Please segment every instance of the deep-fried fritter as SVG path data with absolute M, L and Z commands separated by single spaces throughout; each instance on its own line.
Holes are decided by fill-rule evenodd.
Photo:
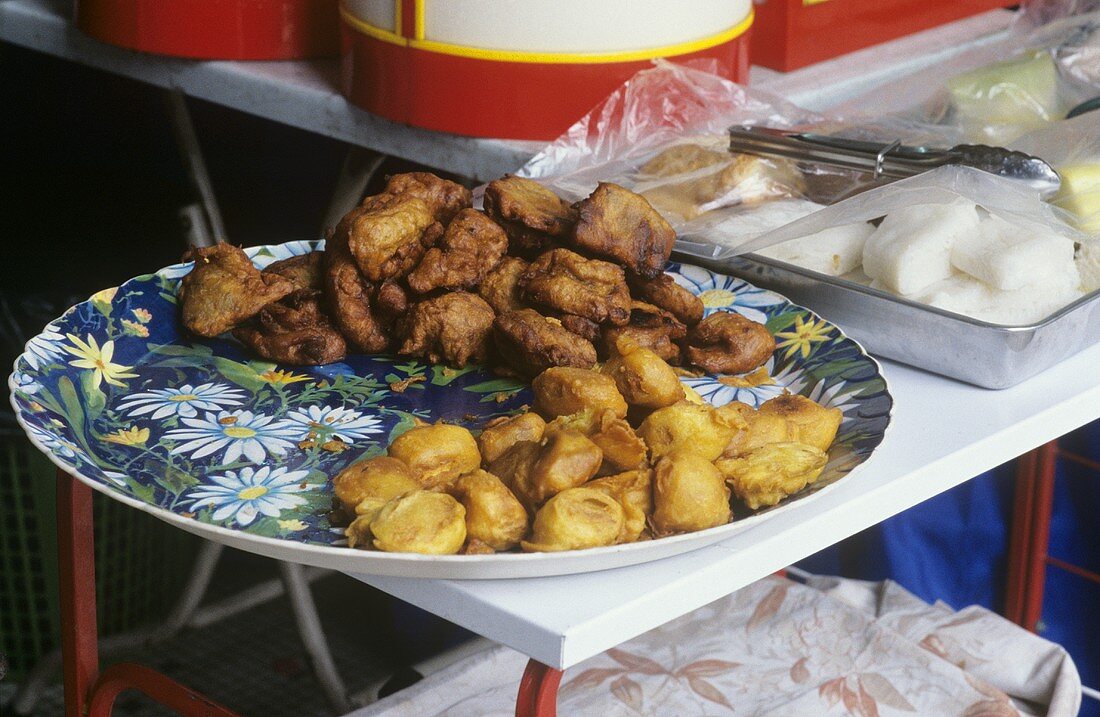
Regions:
M 405 315 L 409 306 L 409 298 L 405 289 L 398 283 L 391 281 L 386 281 L 377 286 L 374 292 L 372 304 L 375 314 L 387 329 L 392 329 L 396 321 Z
M 722 474 L 710 461 L 696 454 L 684 452 L 675 452 L 663 458 L 656 464 L 653 481 L 653 511 L 651 522 L 656 535 L 696 531 L 723 525 L 729 522 L 731 515 L 729 492 Z
M 686 357 L 690 363 L 711 373 L 740 374 L 750 371 L 764 364 L 771 356 L 775 348 L 775 340 L 765 326 L 734 312 L 719 311 L 712 314 L 691 329 L 687 338 Z
M 232 335 L 252 348 L 261 358 L 289 365 L 320 365 L 342 360 L 347 355 L 347 346 L 344 337 L 336 329 L 322 309 L 320 297 L 303 290 L 263 309 L 251 320 L 235 329 Z
M 495 268 L 507 251 L 509 241 L 502 228 L 483 214 L 473 209 L 464 209 L 457 214 L 447 227 L 444 234 L 435 247 L 428 250 L 419 264 L 408 276 L 409 288 L 418 293 L 426 293 L 439 288 L 453 290 L 474 288 Z
M 820 476 L 828 459 L 824 452 L 812 446 L 793 442 L 769 443 L 740 458 L 720 459 L 715 464 L 737 496 L 751 509 L 774 505 L 813 482 Z
M 489 465 L 514 445 L 522 441 L 540 442 L 543 437 L 547 423 L 537 413 L 525 412 L 514 416 L 496 418 L 489 422 L 476 440 L 482 457 L 483 465 Z
M 416 479 L 424 488 L 431 489 L 446 487 L 461 475 L 479 469 L 481 460 L 476 441 L 470 431 L 460 426 L 442 423 L 413 427 L 393 440 L 387 450 L 389 456 L 406 463 Z
M 446 225 L 460 210 L 471 207 L 471 191 L 461 185 L 426 172 L 412 172 L 394 175 L 389 177 L 384 193 L 396 196 L 415 197 L 425 202 L 430 208 L 436 221 Z
M 600 338 L 601 332 L 599 324 L 583 317 L 570 314 L 564 314 L 559 317 L 562 326 L 573 333 L 583 337 L 588 340 L 594 342 Z
M 669 406 L 655 410 L 640 425 L 637 432 L 649 448 L 651 459 L 655 461 L 675 451 L 695 453 L 710 461 L 717 459 L 737 432 L 745 427 L 745 420 L 737 413 L 715 408 L 707 404 L 697 404 L 684 400 Z
M 575 550 L 615 544 L 623 534 L 624 514 L 620 503 L 604 491 L 583 486 L 565 490 L 553 497 L 539 510 L 534 519 L 531 540 L 521 542 L 523 551 L 556 551 Z
M 374 282 L 403 277 L 415 267 L 426 251 L 442 234 L 442 229 L 428 203 L 416 197 L 383 194 L 368 198 L 358 207 L 345 216 L 337 226 L 334 238 L 346 232 L 346 243 L 360 270 L 366 278 Z
M 529 308 L 529 304 L 522 299 L 519 286 L 519 280 L 528 267 L 529 263 L 517 257 L 506 256 L 484 277 L 477 290 L 479 295 L 489 303 L 498 315 L 525 308 Z
M 486 213 L 505 229 L 514 252 L 526 255 L 536 254 L 548 248 L 557 241 L 564 239 L 576 221 L 574 209 L 550 190 L 532 180 L 510 175 L 489 183 L 485 190 L 484 205 Z
M 647 446 L 625 419 L 619 416 L 612 410 L 597 410 L 587 409 L 571 415 L 560 416 L 546 425 L 546 434 L 562 430 L 577 430 L 584 434 L 601 449 L 603 456 L 600 473 L 606 474 L 639 468 L 645 464 L 647 456 Z
M 479 541 L 496 551 L 503 551 L 517 546 L 527 531 L 529 519 L 526 511 L 522 504 L 498 477 L 483 470 L 476 470 L 461 476 L 448 490 L 465 508 L 467 539 Z
M 197 248 L 190 251 L 196 265 L 182 280 L 179 289 L 182 323 L 193 333 L 207 338 L 218 336 L 254 316 L 267 305 L 283 298 L 295 289 L 294 284 L 283 276 L 259 271 L 239 247 L 224 243 L 206 248 Z
M 269 264 L 263 271 L 278 274 L 285 277 L 293 283 L 297 289 L 318 292 L 323 291 L 324 250 L 295 256 Z
M 385 505 L 369 525 L 375 547 L 381 551 L 431 554 L 455 554 L 461 549 L 466 539 L 465 508 L 451 495 L 420 490 L 396 498 Z M 361 536 L 352 532 L 354 524 L 348 529 L 349 545 L 356 547 L 352 541 L 362 542 Z
M 328 308 L 335 324 L 352 348 L 363 353 L 375 353 L 383 351 L 389 346 L 390 338 L 380 318 L 372 308 L 370 295 L 372 288 L 360 272 L 346 245 L 347 233 L 338 229 L 326 244 L 324 284 Z
M 494 313 L 489 304 L 475 294 L 464 292 L 452 292 L 418 302 L 410 311 L 404 322 L 404 341 L 398 350 L 401 354 L 426 357 L 433 363 L 444 362 L 452 366 L 462 368 L 468 361 L 484 361 L 488 354 L 489 336 L 493 326 Z
M 704 311 L 703 304 L 699 298 L 677 283 L 670 275 L 662 273 L 653 279 L 645 280 L 635 276 L 628 276 L 628 280 L 633 296 L 671 313 L 679 321 L 687 326 L 693 326 L 701 321 Z
M 630 316 L 630 297 L 622 268 L 609 262 L 586 258 L 568 249 L 554 249 L 539 256 L 527 269 L 520 279 L 522 294 L 526 299 L 559 312 L 584 317 L 597 323 L 626 324 Z
M 574 414 L 584 410 L 600 411 L 609 410 L 622 419 L 626 415 L 628 407 L 613 378 L 593 370 L 573 367 L 558 366 L 549 368 L 536 376 L 532 382 L 536 411 L 550 418 Z
M 583 484 L 596 475 L 602 461 L 602 454 L 599 448 L 579 430 L 560 430 L 546 435 L 540 443 L 522 441 L 516 444 L 490 465 L 489 471 L 500 478 L 532 512 L 550 497 L 563 490 Z
M 634 542 L 645 532 L 647 518 L 652 512 L 652 472 L 647 469 L 629 471 L 589 481 L 584 487 L 599 490 L 618 501 L 624 512 L 624 527 L 616 543 Z
M 493 336 L 495 345 L 505 364 L 523 376 L 532 377 L 553 366 L 572 366 L 580 368 L 592 368 L 596 362 L 595 348 L 591 343 L 531 309 L 522 309 L 498 315 L 493 323 Z
M 786 424 L 789 440 L 813 446 L 824 452 L 828 451 L 836 435 L 843 417 L 842 411 L 838 408 L 827 408 L 802 395 L 786 394 L 770 399 L 762 404 L 758 412 L 760 416 L 779 418 Z
M 620 393 L 630 405 L 648 409 L 655 409 L 670 405 L 685 398 L 685 392 L 679 378 L 669 365 L 652 350 L 642 347 L 628 338 L 622 338 L 616 345 L 616 351 L 601 368 L 602 373 L 612 378 Z
M 347 514 L 364 514 L 377 511 L 388 501 L 400 495 L 421 488 L 412 471 L 400 460 L 387 456 L 377 456 L 370 459 L 354 463 L 345 468 L 332 478 L 332 483 L 336 500 Z M 358 509 L 366 501 L 363 510 Z
M 601 356 L 607 357 L 616 353 L 616 346 L 619 341 L 624 339 L 632 341 L 639 346 L 651 350 L 670 364 L 677 365 L 681 362 L 681 350 L 679 343 L 687 334 L 687 328 L 670 313 L 653 305 L 634 300 L 631 305 L 631 313 L 629 323 L 624 326 L 604 328 L 600 344 Z
M 580 250 L 593 255 L 613 260 L 642 277 L 653 278 L 660 274 L 668 260 L 676 237 L 674 229 L 649 203 L 644 197 L 613 183 L 601 182 L 591 195 L 577 204 L 578 220 L 573 232 L 572 244 Z

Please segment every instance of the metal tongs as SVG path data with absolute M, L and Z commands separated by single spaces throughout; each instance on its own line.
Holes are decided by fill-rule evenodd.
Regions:
M 757 155 L 783 157 L 805 162 L 813 162 L 869 172 L 877 179 L 881 177 L 906 178 L 945 165 L 962 165 L 1023 182 L 1046 197 L 1058 192 L 1061 180 L 1056 171 L 1042 159 L 1001 147 L 961 144 L 947 149 L 905 146 L 899 140 L 886 144 L 777 129 L 768 127 L 744 125 L 730 127 L 730 150 Z

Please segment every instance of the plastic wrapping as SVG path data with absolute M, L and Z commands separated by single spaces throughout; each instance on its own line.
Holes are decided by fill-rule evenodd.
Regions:
M 702 236 L 733 246 L 746 230 L 764 231 L 849 194 L 866 183 L 862 175 L 837 168 L 799 166 L 788 160 L 732 155 L 727 151 L 729 126 L 740 123 L 763 124 L 775 127 L 817 126 L 828 119 L 770 95 L 743 87 L 697 69 L 660 61 L 651 69 L 639 73 L 558 139 L 528 162 L 518 173 L 544 183 L 566 199 L 577 200 L 588 195 L 600 181 L 614 182 L 645 195 L 683 237 Z M 778 218 L 759 227 L 749 216 L 754 210 L 774 211 L 783 208 Z M 740 215 L 748 224 L 733 221 Z
M 1018 137 L 1062 118 L 1086 102 L 1100 96 L 1100 11 L 1070 16 L 1071 6 L 1092 6 L 1067 0 L 1061 3 L 1045 3 L 1024 14 L 1004 37 L 984 42 L 941 63 L 896 80 L 851 99 L 833 110 L 845 126 L 860 128 L 860 133 L 912 143 L 928 143 L 945 146 L 962 143 L 979 143 L 1010 146 Z

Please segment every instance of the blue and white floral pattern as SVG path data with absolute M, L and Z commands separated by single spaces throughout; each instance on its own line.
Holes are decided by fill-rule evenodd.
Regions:
M 474 365 L 458 371 L 391 356 L 351 355 L 341 363 L 316 367 L 286 367 L 257 360 L 229 337 L 203 341 L 182 332 L 176 319 L 178 282 L 192 267 L 183 263 L 103 291 L 65 313 L 28 344 L 9 381 L 17 414 L 33 442 L 68 468 L 118 494 L 184 518 L 268 538 L 335 546 L 346 545 L 341 531 L 328 522 L 333 498 L 330 477 L 355 460 L 382 453 L 393 438 L 420 421 L 446 420 L 476 430 L 496 416 L 517 412 L 532 401 L 528 387 Z M 768 325 L 779 346 L 764 376 L 692 378 L 686 382 L 713 404 L 737 400 L 756 405 L 788 389 L 841 408 L 846 414 L 826 472 L 814 489 L 834 481 L 863 461 L 881 441 L 892 403 L 876 364 L 831 325 L 773 293 L 697 267 L 671 265 L 669 272 L 677 282 L 703 297 L 707 311 L 736 311 Z M 246 250 L 258 266 L 313 250 L 314 242 L 296 242 Z

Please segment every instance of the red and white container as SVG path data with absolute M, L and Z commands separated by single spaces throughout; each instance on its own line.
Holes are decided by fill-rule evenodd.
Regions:
M 199 59 L 252 60 L 277 60 L 336 55 L 338 51 L 337 0 L 77 0 L 75 14 L 76 26 L 102 42 L 144 52 Z
M 719 74 L 742 83 L 748 79 L 748 32 L 753 20 L 752 0 L 342 0 L 342 89 L 352 102 L 372 112 L 403 123 L 470 136 L 552 140 L 637 71 L 650 66 L 653 59 L 663 57 L 679 62 L 698 59 L 713 60 Z

